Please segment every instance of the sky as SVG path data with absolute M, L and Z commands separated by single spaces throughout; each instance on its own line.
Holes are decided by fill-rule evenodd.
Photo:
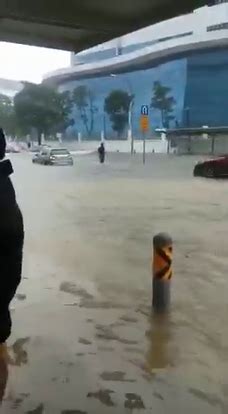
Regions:
M 3 42 L 0 42 L 0 78 L 5 78 L 7 79 L 28 81 L 38 83 L 42 81 L 42 76 L 46 73 L 61 68 L 66 67 L 70 65 L 70 53 L 65 51 L 29 46 Z

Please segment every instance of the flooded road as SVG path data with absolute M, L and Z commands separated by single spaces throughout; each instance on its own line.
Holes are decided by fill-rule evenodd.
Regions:
M 99 165 L 95 156 L 79 156 L 73 168 L 32 166 L 30 155 L 17 155 L 11 157 L 15 168 L 14 180 L 20 204 L 24 213 L 26 233 L 23 280 L 12 306 L 13 332 L 8 345 L 8 372 L 0 382 L 3 389 L 7 381 L 1 412 L 5 414 L 19 413 L 44 414 L 117 414 L 137 412 L 162 414 L 167 413 L 189 413 L 215 414 L 228 412 L 228 329 L 227 325 L 228 305 L 228 247 L 227 243 L 228 225 L 228 182 L 193 178 L 192 173 L 195 157 L 148 156 L 145 168 L 137 156 L 132 161 L 127 155 L 110 155 L 106 165 Z M 167 316 L 151 316 L 151 260 L 153 235 L 161 231 L 168 231 L 174 239 L 174 274 L 172 284 L 172 310 Z

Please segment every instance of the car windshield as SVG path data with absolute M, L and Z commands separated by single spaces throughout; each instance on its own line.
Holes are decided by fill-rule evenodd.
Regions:
M 65 149 L 55 149 L 51 151 L 51 155 L 69 155 L 69 151 Z

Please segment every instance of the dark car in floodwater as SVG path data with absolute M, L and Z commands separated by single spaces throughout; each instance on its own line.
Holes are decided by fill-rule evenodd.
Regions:
M 194 176 L 200 176 L 210 178 L 228 177 L 228 155 L 226 155 L 215 158 L 208 159 L 197 163 L 194 168 L 193 172 Z
M 35 163 L 46 165 L 65 165 L 72 166 L 73 164 L 73 159 L 70 153 L 67 149 L 61 148 L 55 148 L 57 149 L 51 148 L 43 148 L 39 153 L 35 154 L 32 161 Z

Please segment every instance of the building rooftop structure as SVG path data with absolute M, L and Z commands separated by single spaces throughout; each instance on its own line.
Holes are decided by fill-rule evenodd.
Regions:
M 44 81 L 57 85 L 60 91 L 77 92 L 77 88 L 84 91 L 86 96 L 92 96 L 94 100 L 87 101 L 84 110 L 88 112 L 86 118 L 82 116 L 82 109 L 75 104 L 72 115 L 75 122 L 69 133 L 74 137 L 78 134 L 86 139 L 92 139 L 104 136 L 113 139 L 117 138 L 116 128 L 119 129 L 118 134 L 124 139 L 134 136 L 138 139 L 141 135 L 139 119 L 141 105 L 148 105 L 149 127 L 148 136 L 151 137 L 157 128 L 192 127 L 201 127 L 205 125 L 212 127 L 227 126 L 228 84 L 228 2 L 223 2 L 207 6 L 201 7 L 186 15 L 181 16 L 153 25 L 80 52 L 72 54 L 71 67 L 59 70 L 45 75 Z M 131 97 L 131 104 L 125 117 L 124 126 L 122 130 L 105 109 L 105 103 L 115 90 L 126 93 Z M 164 101 L 164 105 L 160 106 L 159 93 Z
M 163 62 L 192 53 L 196 51 L 203 51 L 228 45 L 228 4 L 224 3 L 210 7 L 206 6 L 195 10 L 194 12 L 187 15 L 176 17 L 167 21 L 161 22 L 97 46 L 85 50 L 79 53 L 72 53 L 71 67 L 57 70 L 44 76 L 44 80 L 52 81 L 59 84 L 74 79 L 79 79 L 103 75 L 123 73 L 128 71 L 129 67 L 136 70 L 143 69 L 152 64 L 155 66 Z

